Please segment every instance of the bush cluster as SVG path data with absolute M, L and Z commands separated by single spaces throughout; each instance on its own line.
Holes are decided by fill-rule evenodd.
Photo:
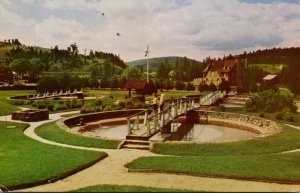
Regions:
M 296 107 L 294 104 L 292 95 L 289 95 L 281 94 L 279 90 L 270 89 L 260 92 L 259 92 L 253 95 L 252 100 L 246 103 L 246 107 L 247 111 L 254 112 L 262 111 L 265 112 L 277 112 L 282 110 L 280 109 L 284 109 L 287 108 L 290 112 L 294 112 L 296 111 Z

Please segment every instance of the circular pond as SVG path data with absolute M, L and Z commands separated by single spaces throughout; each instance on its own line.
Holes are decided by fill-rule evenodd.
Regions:
M 171 134 L 163 134 L 159 132 L 150 139 L 150 141 L 176 141 L 199 142 L 222 142 L 231 141 L 246 140 L 258 137 L 258 134 L 238 129 L 220 126 L 213 125 L 199 124 L 183 124 L 185 125 L 178 124 L 176 128 L 175 126 Z M 104 138 L 113 139 L 118 139 L 122 140 L 125 139 L 128 132 L 127 129 L 127 125 L 110 125 L 108 126 L 102 126 L 93 130 L 87 131 L 82 134 L 86 135 L 93 136 Z

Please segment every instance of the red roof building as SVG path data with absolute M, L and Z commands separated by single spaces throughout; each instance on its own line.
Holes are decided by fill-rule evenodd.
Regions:
M 127 80 L 124 86 L 124 88 L 125 88 L 129 90 L 129 97 L 131 97 L 131 90 L 134 89 L 137 91 L 145 89 L 145 88 L 147 84 L 147 82 L 142 80 Z
M 214 61 L 211 63 L 204 69 L 203 74 L 203 82 L 209 85 L 210 84 L 214 84 L 217 86 L 223 81 L 228 81 L 230 85 L 231 86 L 235 86 L 237 81 L 236 78 L 238 59 L 233 59 L 231 60 L 222 60 Z

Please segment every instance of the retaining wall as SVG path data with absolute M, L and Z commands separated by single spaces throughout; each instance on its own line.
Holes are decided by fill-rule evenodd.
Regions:
M 269 135 L 277 133 L 281 131 L 282 129 L 280 125 L 273 121 L 266 119 L 258 117 L 252 116 L 233 113 L 224 112 L 208 111 L 207 112 L 201 111 L 197 111 L 199 117 L 195 117 L 194 120 L 199 121 L 199 123 L 202 123 L 216 125 L 236 128 L 264 135 Z M 203 115 L 200 119 L 200 114 L 204 114 L 202 113 L 207 113 L 207 118 L 203 117 Z
M 78 125 L 82 121 L 83 123 L 87 123 L 101 120 L 108 119 L 124 117 L 127 117 L 135 114 L 145 110 L 146 109 L 131 109 L 129 110 L 125 110 L 111 111 L 94 113 L 82 115 L 70 118 L 65 119 L 63 122 L 64 124 L 70 128 Z

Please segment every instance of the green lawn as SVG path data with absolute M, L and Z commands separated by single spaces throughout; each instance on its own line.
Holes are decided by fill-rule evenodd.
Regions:
M 209 176 L 224 177 L 240 179 L 265 180 L 274 181 L 300 183 L 300 152 L 296 153 L 282 154 L 247 156 L 191 156 L 175 157 L 171 156 L 163 157 L 141 157 L 126 165 L 127 168 L 134 169 L 150 170 L 156 172 L 169 172 L 174 173 L 200 175 Z
M 277 134 L 270 136 L 262 138 L 258 138 L 250 140 L 233 142 L 223 143 L 202 143 L 204 144 L 188 143 L 183 144 L 175 143 L 156 143 L 153 145 L 152 152 L 160 154 L 173 155 L 198 156 L 223 156 L 228 155 L 232 156 L 243 155 L 252 155 L 273 153 L 285 151 L 300 148 L 300 130 L 295 129 L 287 126 L 283 126 L 283 131 Z
M 86 137 L 70 133 L 60 128 L 59 127 L 55 122 L 50 122 L 52 123 L 47 123 L 40 126 L 36 128 L 35 132 L 40 136 L 43 138 L 60 143 L 62 143 L 72 145 L 88 147 L 93 147 L 111 149 L 116 149 L 121 141 L 115 140 L 107 140 L 98 138 Z
M 254 65 L 259 68 L 271 74 L 277 74 L 281 73 L 282 69 L 284 65 L 282 64 L 252 64 L 250 65 Z
M 138 186 L 117 185 L 111 185 L 106 184 L 102 185 L 91 186 L 87 187 L 72 191 L 73 192 L 190 192 L 190 190 L 175 189 L 159 188 L 148 187 Z
M 6 98 L 8 98 L 8 97 L 24 95 L 30 94 L 34 94 L 36 92 L 32 90 L 18 90 L 20 91 L 15 90 L 13 91 L 0 91 L 0 116 L 4 115 L 8 115 L 12 113 L 14 111 L 21 110 L 18 107 L 13 104 L 13 102 Z
M 10 189 L 15 189 L 23 185 L 28 185 L 34 183 L 45 183 L 49 180 L 54 180 L 57 178 L 65 176 L 73 172 L 83 168 L 108 155 L 102 152 L 102 153 L 97 152 L 73 149 L 44 144 L 27 137 L 23 133 L 24 128 L 28 125 L 25 124 L 9 123 L 10 127 L 14 124 L 15 128 L 6 128 L 5 122 L 0 122 L 0 171 L 0 183 Z

